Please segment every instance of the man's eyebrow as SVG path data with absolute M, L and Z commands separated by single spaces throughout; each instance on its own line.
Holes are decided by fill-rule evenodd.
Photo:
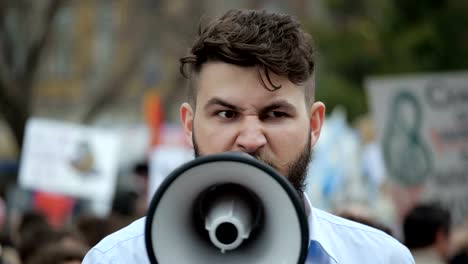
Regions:
M 215 97 L 208 100 L 204 107 L 205 110 L 212 106 L 219 106 L 219 105 L 230 109 L 233 110 L 239 111 L 243 111 L 244 109 L 227 102 L 225 100 Z
M 292 104 L 284 100 L 280 100 L 273 102 L 266 106 L 262 108 L 261 112 L 266 112 L 277 109 L 281 108 L 283 110 L 291 112 L 296 112 L 296 107 Z

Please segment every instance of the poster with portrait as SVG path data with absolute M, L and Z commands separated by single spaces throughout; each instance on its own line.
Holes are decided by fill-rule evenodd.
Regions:
M 33 118 L 27 123 L 19 173 L 19 182 L 22 188 L 67 195 L 69 196 L 107 203 L 113 199 L 117 177 L 119 146 L 119 137 L 111 131 L 52 120 Z
M 387 173 L 394 183 L 401 187 L 395 196 L 400 203 L 401 208 L 408 209 L 415 203 L 421 201 L 433 201 L 438 202 L 450 209 L 455 223 L 460 223 L 468 214 L 468 157 L 468 72 L 455 72 L 451 73 L 426 74 L 402 76 L 369 78 L 366 83 L 370 107 L 376 125 L 377 135 L 382 147 Z

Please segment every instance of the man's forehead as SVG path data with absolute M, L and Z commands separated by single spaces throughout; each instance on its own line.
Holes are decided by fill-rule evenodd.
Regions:
M 229 76 L 234 76 L 237 80 L 242 81 L 242 79 L 252 78 L 256 80 L 262 85 L 262 79 L 265 84 L 271 81 L 272 85 L 273 84 L 284 82 L 289 82 L 287 76 L 282 76 L 278 75 L 271 71 L 268 71 L 268 76 L 265 76 L 265 71 L 262 67 L 257 65 L 247 66 L 242 66 L 228 63 L 220 61 L 210 61 L 203 64 L 198 73 L 196 77 L 197 81 L 205 82 L 210 80 L 224 77 Z M 274 90 L 274 87 L 267 87 L 272 89 L 270 90 Z
M 220 98 L 241 108 L 250 108 L 254 107 L 258 109 L 271 104 L 278 100 L 283 100 L 298 108 L 302 106 L 307 110 L 305 91 L 305 87 L 292 83 L 287 77 L 270 74 L 270 80 L 276 86 L 280 86 L 279 90 L 265 87 L 265 82 L 268 82 L 267 78 L 263 75 L 263 82 L 260 77 L 263 71 L 259 70 L 257 66 L 239 66 L 222 62 L 207 62 L 197 75 L 197 78 L 191 80 L 196 81 L 193 97 L 195 100 L 197 108 L 201 107 L 206 108 L 204 105 L 214 98 Z
M 197 98 L 198 104 L 203 107 L 217 105 L 230 104 L 240 109 L 243 108 L 260 108 L 264 106 L 274 105 L 292 105 L 297 107 L 297 104 L 304 101 L 304 95 L 295 87 L 295 93 L 287 92 L 285 87 L 282 88 L 275 91 L 270 91 L 261 86 L 244 88 L 246 87 L 238 87 L 222 88 L 221 86 L 209 87 L 205 87 L 201 86 L 197 94 Z M 251 91 L 255 89 L 256 91 Z
M 208 90 L 211 92 L 216 92 L 217 90 L 226 91 L 230 89 L 236 90 L 240 88 L 247 88 L 252 91 L 257 88 L 262 92 L 271 96 L 276 96 L 284 94 L 291 90 L 303 92 L 305 87 L 293 83 L 286 77 L 270 73 L 268 77 L 264 75 L 264 71 L 255 66 L 241 66 L 220 62 L 210 62 L 203 66 L 200 72 L 192 79 L 196 82 L 198 90 Z M 280 89 L 276 89 L 275 87 L 281 87 Z

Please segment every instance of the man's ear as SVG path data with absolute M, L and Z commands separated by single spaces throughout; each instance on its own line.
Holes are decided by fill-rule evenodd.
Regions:
M 315 145 L 319 138 L 323 124 L 325 116 L 325 105 L 321 102 L 314 102 L 310 109 L 310 120 L 311 140 L 311 144 L 312 148 Z
M 190 104 L 188 103 L 183 103 L 180 108 L 180 113 L 181 121 L 183 126 L 185 138 L 188 144 L 193 148 L 192 133 L 193 135 L 193 121 L 194 115 L 193 110 Z

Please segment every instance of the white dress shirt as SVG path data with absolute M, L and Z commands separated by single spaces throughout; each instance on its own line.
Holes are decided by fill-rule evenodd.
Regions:
M 309 251 L 306 264 L 315 264 L 415 264 L 414 260 L 408 249 L 394 238 L 383 232 L 367 226 L 341 218 L 312 207 L 307 197 L 305 196 L 306 211 L 308 212 L 310 239 Z M 106 237 L 88 252 L 83 261 L 84 264 L 127 264 L 136 263 L 140 264 L 149 263 L 145 245 L 144 231 L 145 225 L 145 218 L 141 218 L 128 226 Z

